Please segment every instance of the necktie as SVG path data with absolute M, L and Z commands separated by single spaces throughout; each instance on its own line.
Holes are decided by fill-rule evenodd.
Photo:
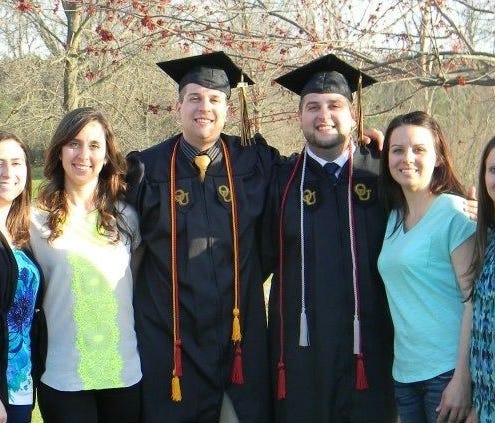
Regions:
M 333 162 L 329 162 L 324 165 L 324 170 L 328 173 L 329 177 L 333 184 L 336 184 L 338 179 L 337 172 L 340 168 L 341 167 L 337 164 Z
M 199 175 L 201 182 L 203 182 L 205 178 L 205 176 L 206 170 L 209 165 L 211 161 L 210 157 L 206 154 L 202 154 L 194 157 L 194 162 L 197 167 L 199 170 Z

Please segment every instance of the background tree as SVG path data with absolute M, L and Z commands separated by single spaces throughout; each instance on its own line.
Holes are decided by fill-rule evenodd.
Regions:
M 0 108 L 0 126 L 19 132 L 40 152 L 48 140 L 63 112 L 82 105 L 95 104 L 109 114 L 125 150 L 145 148 L 178 130 L 173 109 L 176 99 L 176 86 L 154 65 L 157 61 L 215 50 L 225 50 L 258 82 L 249 91 L 253 127 L 286 153 L 301 149 L 302 144 L 297 121 L 297 98 L 273 84 L 273 79 L 289 69 L 331 51 L 354 64 L 382 81 L 365 92 L 365 102 L 368 124 L 383 128 L 393 115 L 415 109 L 422 109 L 434 114 L 442 123 L 451 139 L 454 152 L 466 182 L 472 182 L 480 145 L 494 133 L 495 40 L 494 25 L 495 4 L 493 0 L 368 0 L 206 0 L 200 3 L 190 0 L 106 0 L 53 1 L 43 0 L 0 0 L 0 86 L 4 94 Z M 238 119 L 237 102 L 233 99 L 228 131 L 235 132 Z

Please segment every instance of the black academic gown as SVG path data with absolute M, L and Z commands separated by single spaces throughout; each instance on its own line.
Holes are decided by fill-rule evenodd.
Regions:
M 180 314 L 180 329 L 183 349 L 182 358 L 183 375 L 180 379 L 182 396 L 182 402 L 171 401 L 171 379 L 173 364 L 172 312 L 170 248 L 169 172 L 172 150 L 179 137 L 174 137 L 142 152 L 129 154 L 130 180 L 129 200 L 139 213 L 141 233 L 145 250 L 136 285 L 134 304 L 137 334 L 142 366 L 143 422 L 218 422 L 224 392 L 228 393 L 241 422 L 272 422 L 266 319 L 262 284 L 267 275 L 261 267 L 260 252 L 260 218 L 263 210 L 273 162 L 277 160 L 277 153 L 262 142 L 250 147 L 241 147 L 237 138 L 221 134 L 230 152 L 238 203 L 241 288 L 241 319 L 243 368 L 245 384 L 233 385 L 230 380 L 233 357 L 232 328 L 233 288 L 233 256 L 230 201 L 223 195 L 228 184 L 225 165 L 222 155 L 209 165 L 204 183 L 200 182 L 197 170 L 178 146 L 177 155 L 177 190 L 182 190 L 178 206 L 177 237 Z
M 358 271 L 361 307 L 362 344 L 369 389 L 362 391 L 355 390 L 355 357 L 353 353 L 353 321 L 354 305 L 347 194 L 349 166 L 345 165 L 335 186 L 322 166 L 308 156 L 304 187 L 307 199 L 304 209 L 305 230 L 306 308 L 310 345 L 306 347 L 299 346 L 301 299 L 300 206 L 299 196 L 301 172 L 299 168 L 289 192 L 285 209 L 284 228 L 284 276 L 283 289 L 284 345 L 286 372 L 286 399 L 275 401 L 276 422 L 321 423 L 380 423 L 395 422 L 395 409 L 391 374 L 392 356 L 392 326 L 385 294 L 376 264 L 381 247 L 385 226 L 385 215 L 377 197 L 378 155 L 365 148 L 358 148 L 354 155 L 353 198 L 356 228 Z M 276 272 L 272 284 L 269 314 L 269 329 L 271 340 L 271 364 L 275 383 L 280 349 L 279 312 L 279 278 Z M 282 193 L 294 164 L 294 160 L 279 167 L 271 192 L 271 208 L 278 210 Z M 276 212 L 271 226 L 278 230 L 278 216 Z

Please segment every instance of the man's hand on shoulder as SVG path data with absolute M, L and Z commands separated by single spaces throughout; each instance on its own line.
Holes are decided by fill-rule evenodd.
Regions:
M 376 146 L 379 151 L 382 151 L 384 142 L 384 136 L 383 132 L 375 128 L 365 128 L 363 131 L 363 142 L 366 144 L 370 144 L 371 142 L 375 143 Z

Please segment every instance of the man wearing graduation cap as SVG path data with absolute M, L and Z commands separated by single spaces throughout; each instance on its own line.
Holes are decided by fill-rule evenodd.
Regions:
M 355 143 L 352 134 L 361 119 L 352 106 L 352 93 L 377 81 L 332 55 L 327 55 L 278 78 L 277 82 L 300 96 L 299 118 L 306 144 L 301 154 L 288 163 L 278 166 L 270 195 L 270 204 L 275 211 L 269 219 L 275 230 L 274 236 L 279 245 L 277 270 L 272 281 L 269 314 L 276 422 L 384 423 L 396 421 L 391 373 L 392 357 L 392 327 L 385 292 L 376 266 L 385 228 L 385 215 L 377 197 L 377 182 L 380 156 L 376 150 Z
M 160 67 L 179 84 L 179 98 L 176 108 L 183 132 L 146 150 L 129 154 L 129 199 L 138 212 L 145 251 L 137 279 L 134 304 L 143 375 L 143 422 L 213 422 L 224 421 L 220 414 L 223 404 L 232 404 L 230 421 L 266 423 L 272 422 L 267 333 L 262 285 L 267 275 L 261 267 L 259 240 L 259 225 L 271 174 L 272 164 L 278 161 L 278 153 L 259 140 L 242 147 L 239 138 L 223 134 L 231 89 L 242 79 L 248 83 L 253 83 L 225 54 L 219 52 L 159 63 Z

